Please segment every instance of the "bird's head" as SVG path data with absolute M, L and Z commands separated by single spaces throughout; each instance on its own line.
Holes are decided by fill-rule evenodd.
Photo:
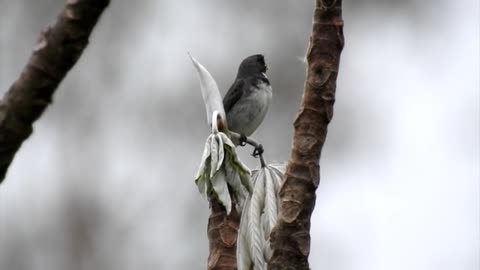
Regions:
M 267 66 L 265 62 L 264 56 L 260 54 L 256 54 L 258 55 L 253 55 L 246 58 L 240 64 L 237 77 L 249 76 L 264 73 L 268 70 Z

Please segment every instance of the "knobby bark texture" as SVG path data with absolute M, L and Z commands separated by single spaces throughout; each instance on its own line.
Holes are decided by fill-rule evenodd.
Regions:
M 236 254 L 237 242 L 237 238 L 240 221 L 240 216 L 235 207 L 232 207 L 231 215 L 227 215 L 225 208 L 219 201 L 212 196 L 210 199 L 210 204 L 211 212 L 208 223 L 207 231 L 209 242 L 208 270 L 236 270 L 237 268 Z
M 308 258 L 310 251 L 310 221 L 316 198 L 315 192 L 319 184 L 319 161 L 321 153 L 327 134 L 327 127 L 333 116 L 333 107 L 335 99 L 336 81 L 339 69 L 340 55 L 344 45 L 343 28 L 343 22 L 341 12 L 342 0 L 316 0 L 312 30 L 309 47 L 307 54 L 307 76 L 304 88 L 304 94 L 299 113 L 294 123 L 294 136 L 291 152 L 283 185 L 280 191 L 281 205 L 279 219 L 271 235 L 271 242 L 273 250 L 273 255 L 268 265 L 269 269 L 293 269 L 298 270 L 309 269 Z
M 0 102 L 0 184 L 5 177 L 7 170 L 20 146 L 30 135 L 33 131 L 33 124 L 41 115 L 51 102 L 55 90 L 67 73 L 77 61 L 88 43 L 88 39 L 102 12 L 109 4 L 110 0 L 68 0 L 65 7 L 54 24 L 49 26 L 41 32 L 28 63 L 24 68 L 20 76 L 13 84 Z

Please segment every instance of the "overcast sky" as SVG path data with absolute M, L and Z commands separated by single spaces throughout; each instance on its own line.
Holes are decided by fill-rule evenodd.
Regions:
M 196 75 L 186 52 L 191 52 L 216 78 L 221 90 L 225 92 L 233 81 L 239 62 L 249 54 L 264 53 L 269 67 L 268 75 L 273 85 L 274 99 L 265 121 L 253 137 L 264 145 L 268 162 L 287 160 L 293 132 L 292 124 L 301 98 L 305 73 L 304 56 L 311 27 L 313 1 L 193 1 L 114 0 L 93 33 L 89 46 L 57 91 L 53 104 L 36 124 L 34 134 L 24 143 L 0 188 L 0 269 L 18 270 L 63 269 L 205 269 L 208 250 L 206 232 L 208 205 L 198 193 L 193 181 L 209 131 Z M 456 1 L 364 1 L 344 1 L 345 45 L 340 64 L 335 111 L 321 159 L 321 181 L 311 227 L 312 243 L 310 259 L 312 269 L 358 270 L 479 270 L 480 187 L 479 2 L 474 0 Z M 39 31 L 56 17 L 65 2 L 61 0 L 0 0 L 0 91 L 5 92 L 18 75 L 28 58 Z M 252 149 L 239 149 L 242 159 L 253 169 L 258 163 L 249 155 Z

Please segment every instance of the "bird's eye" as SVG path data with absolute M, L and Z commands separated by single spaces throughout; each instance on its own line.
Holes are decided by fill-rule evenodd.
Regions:
M 258 55 L 257 58 L 257 63 L 258 63 L 263 66 L 266 66 L 266 64 L 263 56 L 262 55 Z

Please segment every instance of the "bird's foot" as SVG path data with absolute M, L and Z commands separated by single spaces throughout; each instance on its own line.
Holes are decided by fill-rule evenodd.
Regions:
M 264 153 L 264 149 L 262 145 L 260 143 L 256 148 L 255 146 L 254 152 L 253 150 L 252 156 L 256 158 L 257 157 L 263 154 Z
M 243 147 L 244 146 L 247 144 L 247 138 L 244 134 L 240 134 L 239 143 L 239 145 Z

